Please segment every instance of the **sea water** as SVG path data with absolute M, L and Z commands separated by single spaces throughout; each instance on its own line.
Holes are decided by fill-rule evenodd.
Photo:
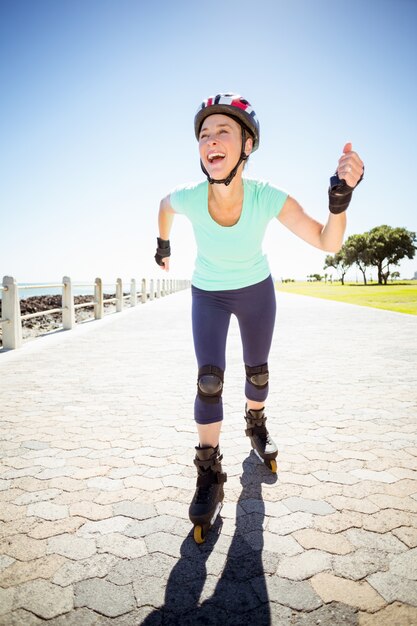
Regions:
M 19 299 L 24 299 L 35 296 L 62 295 L 62 287 L 48 287 L 47 283 L 18 283 L 18 287 L 25 285 L 25 289 L 19 289 Z M 94 284 L 85 284 L 81 282 L 72 286 L 73 295 L 94 295 Z M 105 293 L 115 293 L 115 284 L 103 285 Z M 2 296 L 2 292 L 0 289 L 0 301 Z M 30 289 L 31 284 L 35 286 Z

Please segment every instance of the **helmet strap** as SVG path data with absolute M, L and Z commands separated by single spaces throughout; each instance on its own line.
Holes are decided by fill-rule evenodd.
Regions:
M 237 163 L 226 178 L 222 179 L 215 179 L 210 176 L 200 158 L 200 165 L 203 172 L 206 176 L 209 184 L 225 184 L 225 187 L 229 185 L 237 173 L 238 169 L 242 162 L 247 160 L 249 155 L 245 154 L 245 132 L 242 126 L 242 139 L 241 154 Z

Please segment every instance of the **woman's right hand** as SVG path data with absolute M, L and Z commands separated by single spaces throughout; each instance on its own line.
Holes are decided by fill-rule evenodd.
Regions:
M 170 240 L 165 240 L 159 237 L 157 239 L 157 246 L 156 253 L 154 257 L 157 264 L 165 271 L 169 271 L 169 258 L 171 254 L 170 244 Z

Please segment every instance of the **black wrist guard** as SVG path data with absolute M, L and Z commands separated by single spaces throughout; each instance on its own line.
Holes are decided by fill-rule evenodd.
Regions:
M 162 259 L 171 256 L 170 241 L 166 240 L 157 237 L 157 248 L 156 253 L 154 257 L 157 264 L 163 267 Z
M 352 192 L 363 179 L 363 173 L 355 187 L 350 187 L 344 179 L 340 180 L 336 172 L 336 174 L 330 178 L 330 186 L 328 191 L 329 199 L 329 211 L 334 214 L 339 214 L 345 211 L 349 206 L 352 196 Z

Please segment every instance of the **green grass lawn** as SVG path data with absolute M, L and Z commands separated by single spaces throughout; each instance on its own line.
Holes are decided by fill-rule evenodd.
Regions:
M 417 281 L 406 281 L 385 285 L 371 284 L 366 286 L 362 284 L 349 283 L 342 286 L 340 282 L 331 283 L 317 282 L 307 282 L 283 283 L 276 281 L 277 290 L 286 292 L 339 301 L 358 305 L 384 309 L 413 315 L 417 315 Z

